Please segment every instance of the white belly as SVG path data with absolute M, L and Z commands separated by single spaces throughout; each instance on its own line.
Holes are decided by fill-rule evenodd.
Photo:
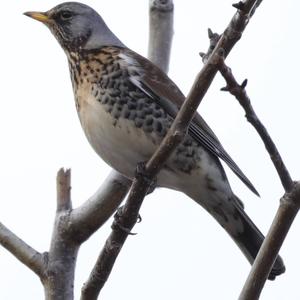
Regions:
M 112 167 L 121 173 L 130 178 L 134 176 L 135 169 L 138 162 L 142 162 L 147 160 L 155 150 L 156 146 L 149 135 L 147 137 L 144 131 L 134 126 L 133 121 L 119 117 L 116 124 L 111 114 L 105 111 L 104 106 L 97 101 L 95 99 L 92 95 L 85 95 L 84 100 L 80 102 L 80 106 L 79 115 L 82 126 L 89 142 L 99 156 Z

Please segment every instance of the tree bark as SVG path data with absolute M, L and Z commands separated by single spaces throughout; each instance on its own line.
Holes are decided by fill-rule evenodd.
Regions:
M 54 226 L 48 258 L 46 272 L 45 276 L 42 280 L 44 287 L 46 300 L 71 300 L 74 298 L 73 291 L 74 277 L 76 261 L 77 256 L 80 244 L 78 244 L 70 238 L 69 229 L 69 214 L 72 209 L 71 196 L 70 192 L 71 190 L 71 171 L 62 169 L 57 173 L 57 208 Z
M 40 277 L 42 277 L 44 273 L 45 269 L 45 256 L 34 249 L 27 244 L 1 223 L 0 224 L 0 244 L 10 252 L 21 262 L 25 265 Z
M 174 5 L 172 0 L 149 0 L 149 32 L 148 53 L 148 57 L 152 62 L 158 66 L 164 71 L 168 73 L 170 59 L 171 55 L 172 41 L 174 31 L 173 29 L 174 9 Z

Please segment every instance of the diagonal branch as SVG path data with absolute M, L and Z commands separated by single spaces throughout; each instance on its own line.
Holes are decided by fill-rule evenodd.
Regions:
M 276 146 L 269 134 L 267 130 L 258 117 L 255 112 L 253 108 L 249 97 L 245 89 L 248 80 L 244 80 L 241 85 L 237 82 L 233 75 L 231 69 L 223 62 L 219 65 L 219 70 L 222 75 L 226 81 L 227 86 L 221 90 L 225 91 L 229 91 L 239 102 L 245 111 L 245 115 L 247 119 L 256 130 L 260 136 L 267 150 L 280 178 L 282 184 L 286 192 L 292 190 L 293 182 L 289 173 L 286 167 Z
M 231 93 L 238 101 L 244 110 L 246 118 L 256 130 L 260 136 L 269 154 L 275 168 L 279 176 L 283 186 L 286 192 L 290 191 L 293 186 L 293 182 L 289 173 L 278 150 L 276 146 L 265 127 L 258 117 L 253 108 L 249 97 L 246 91 L 247 79 L 240 84 L 238 83 L 233 74 L 231 69 L 226 65 L 224 59 L 219 61 L 220 62 L 218 67 L 219 71 L 224 78 L 226 82 L 226 86 L 220 89 L 223 91 L 227 91 Z M 216 46 L 220 38 L 220 35 L 211 31 L 211 29 L 208 29 L 208 34 L 210 41 L 210 45 L 207 53 L 199 53 L 205 64 L 207 60 Z
M 239 296 L 239 300 L 254 300 L 259 299 L 259 297 L 266 281 L 274 262 L 285 239 L 292 224 L 300 208 L 300 182 L 296 182 L 290 192 L 286 193 L 281 199 L 279 208 L 271 226 L 253 264 L 250 272 Z
M 21 262 L 25 265 L 35 273 L 42 279 L 44 275 L 46 267 L 46 260 L 44 255 L 38 252 L 27 244 L 21 239 L 17 236 L 1 223 L 0 224 L 0 244 L 10 252 Z
M 107 280 L 118 255 L 120 252 L 131 230 L 138 219 L 138 213 L 143 200 L 140 196 L 141 194 L 146 195 L 149 185 L 149 183 L 145 177 L 141 175 L 134 179 L 128 198 L 124 207 L 119 209 L 115 215 L 115 219 L 112 225 L 112 231 L 106 241 L 104 246 L 88 279 L 82 289 L 81 300 L 96 300 L 100 292 Z
M 185 101 L 177 115 L 168 133 L 159 147 L 147 163 L 146 170 L 149 175 L 156 174 L 162 167 L 166 159 L 170 156 L 172 152 L 182 139 L 197 109 L 205 95 L 217 72 L 220 61 L 228 55 L 233 47 L 240 38 L 249 21 L 251 11 L 256 5 L 256 0 L 247 0 L 243 2 L 244 4 L 244 9 L 236 12 L 212 52 L 205 65 L 197 76 L 191 89 Z
M 256 1 L 252 0 L 245 0 L 243 10 L 238 10 L 233 17 L 206 63 L 198 75 L 185 102 L 181 108 L 166 136 L 158 148 L 142 170 L 138 170 L 131 189 L 130 193 L 123 209 L 116 214 L 111 233 L 108 238 L 88 281 L 83 288 L 81 300 L 89 299 L 91 300 L 96 299 L 110 274 L 116 259 L 121 249 L 132 229 L 138 219 L 138 214 L 144 198 L 152 182 L 164 163 L 184 137 L 190 122 L 197 108 L 207 91 L 218 70 L 218 65 L 221 58 L 227 56 L 232 48 L 240 38 L 249 21 L 251 12 L 256 5 Z

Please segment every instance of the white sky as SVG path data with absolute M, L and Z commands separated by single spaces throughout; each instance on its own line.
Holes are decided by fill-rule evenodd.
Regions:
M 25 10 L 47 10 L 60 2 L 54 1 L 6 1 L 0 12 L 1 44 L 1 89 L 0 130 L 1 141 L 0 172 L 0 220 L 32 246 L 42 252 L 48 249 L 55 210 L 55 173 L 61 166 L 73 168 L 73 205 L 77 206 L 94 193 L 110 170 L 93 151 L 85 139 L 77 119 L 65 55 L 55 40 L 44 26 L 22 15 Z M 141 212 L 144 221 L 133 229 L 139 235 L 129 238 L 102 293 L 102 299 L 111 300 L 121 298 L 134 300 L 167 299 L 236 299 L 249 271 L 249 264 L 232 241 L 216 222 L 196 204 L 184 195 L 166 190 L 158 190 L 146 199 Z M 255 109 L 271 133 L 294 179 L 300 178 L 299 142 L 297 136 L 299 122 L 299 16 L 300 2 L 295 0 L 274 1 L 264 1 L 251 21 L 242 39 L 234 49 L 227 60 L 238 80 L 249 79 L 248 91 Z M 247 212 L 265 233 L 274 215 L 283 191 L 277 176 L 260 140 L 252 128 L 245 120 L 241 108 L 231 96 L 218 90 L 224 85 L 223 79 L 218 75 L 200 108 L 202 114 L 217 134 L 227 150 L 259 190 L 261 199 L 255 197 L 228 171 L 233 190 L 245 202 Z M 206 34 L 207 26 L 221 33 L 234 13 L 231 0 L 195 0 L 183 1 L 175 0 L 175 32 L 170 75 L 186 94 L 202 65 L 198 52 L 207 50 L 208 40 Z M 99 0 L 84 2 L 98 10 L 111 28 L 130 47 L 146 56 L 148 29 L 148 0 Z M 43 289 L 37 277 L 4 249 L 0 247 L 0 299 L 43 299 Z M 300 218 L 295 221 L 281 252 L 287 268 L 286 273 L 273 282 L 268 282 L 260 299 L 299 299 L 299 262 L 300 245 L 299 240 Z M 76 299 L 110 230 L 111 220 L 82 247 L 79 254 L 76 276 Z

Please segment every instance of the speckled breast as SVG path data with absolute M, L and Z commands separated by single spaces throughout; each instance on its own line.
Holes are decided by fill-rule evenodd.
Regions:
M 134 66 L 128 67 L 119 55 L 118 49 L 106 47 L 95 53 L 89 53 L 84 56 L 80 57 L 74 55 L 69 57 L 71 75 L 74 91 L 77 110 L 84 131 L 90 143 L 96 152 L 111 166 L 128 177 L 132 177 L 137 163 L 148 159 L 153 153 L 165 135 L 171 124 L 172 118 L 166 113 L 162 107 L 130 81 L 130 76 L 138 76 L 138 69 Z M 186 172 L 196 167 L 198 157 L 196 149 L 197 145 L 189 136 L 177 149 L 172 158 L 171 166 Z

